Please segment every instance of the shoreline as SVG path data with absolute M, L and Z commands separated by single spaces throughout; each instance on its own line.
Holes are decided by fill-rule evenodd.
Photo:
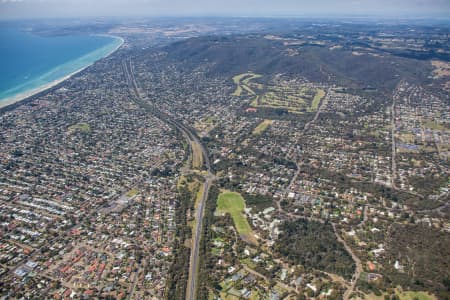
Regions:
M 2 100 L 0 100 L 0 109 L 3 109 L 14 104 L 18 104 L 23 101 L 37 94 L 41 93 L 54 87 L 60 84 L 75 75 L 81 72 L 91 66 L 96 62 L 109 56 L 116 52 L 126 41 L 121 37 L 112 35 L 106 35 L 108 36 L 120 40 L 120 44 L 119 44 L 113 49 L 105 55 L 85 66 L 84 66 L 65 76 L 43 85 L 33 89 Z

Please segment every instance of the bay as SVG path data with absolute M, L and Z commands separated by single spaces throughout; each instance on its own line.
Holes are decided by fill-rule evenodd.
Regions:
M 89 65 L 112 52 L 123 42 L 120 38 L 101 35 L 72 35 L 43 37 L 12 27 L 0 27 L 0 104 L 14 98 L 19 99 L 21 95 L 27 96 L 48 86 Z

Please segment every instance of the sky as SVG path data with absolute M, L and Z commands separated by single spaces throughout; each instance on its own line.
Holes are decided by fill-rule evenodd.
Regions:
M 394 17 L 398 16 L 405 17 L 437 17 L 450 18 L 450 0 L 0 0 L 0 19 L 87 17 L 119 16 L 307 16 L 315 17 L 322 16 L 375 16 Z

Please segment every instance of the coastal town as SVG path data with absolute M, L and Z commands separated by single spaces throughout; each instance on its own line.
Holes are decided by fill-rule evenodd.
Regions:
M 367 299 L 445 299 L 449 296 L 450 198 L 450 123 L 448 73 L 442 71 L 444 60 L 439 63 L 396 56 L 399 49 L 426 48 L 420 39 L 407 42 L 410 32 L 400 28 L 386 29 L 393 38 L 380 38 L 386 34 L 365 31 L 341 36 L 313 35 L 306 30 L 327 33 L 327 24 L 291 34 L 207 36 L 218 31 L 197 26 L 179 24 L 173 28 L 157 29 L 116 26 L 108 32 L 123 36 L 122 48 L 48 91 L 0 110 L 0 298 L 5 299 Z M 330 61 L 314 69 L 303 55 L 316 61 L 337 54 L 358 66 L 366 58 L 369 69 L 360 68 L 363 79 Z M 417 27 L 426 38 L 442 41 L 442 34 Z M 266 63 L 266 55 L 253 54 L 258 47 L 274 53 L 275 62 Z M 393 74 L 375 78 L 376 66 L 391 68 Z M 278 62 L 285 68 L 301 61 L 302 71 L 279 69 Z M 228 67 L 229 54 L 237 66 Z M 231 46 L 230 54 L 221 52 Z M 371 44 L 364 48 L 361 40 Z
M 61 299 L 76 295 L 101 295 L 125 299 L 128 294 L 143 298 L 163 296 L 175 237 L 177 197 L 176 182 L 186 153 L 174 130 L 159 120 L 142 112 L 128 97 L 126 88 L 120 87 L 124 75 L 116 72 L 111 66 L 114 60 L 109 59 L 97 64 L 91 72 L 78 76 L 54 92 L 1 116 L 2 132 L 1 220 L 2 228 L 1 256 L 3 292 L 20 293 L 25 297 L 36 297 L 44 293 Z M 103 83 L 94 79 L 96 72 L 101 72 L 107 80 Z M 93 84 L 91 90 L 79 89 L 87 83 Z M 110 82 L 118 82 L 117 88 L 111 87 Z

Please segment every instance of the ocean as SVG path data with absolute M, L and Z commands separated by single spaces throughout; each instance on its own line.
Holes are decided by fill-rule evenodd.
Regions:
M 44 37 L 23 31 L 17 28 L 4 26 L 0 28 L 0 103 L 29 92 L 36 90 L 53 82 L 69 75 L 78 70 L 91 64 L 97 60 L 108 55 L 122 43 L 121 39 L 109 36 L 91 35 L 73 35 Z

